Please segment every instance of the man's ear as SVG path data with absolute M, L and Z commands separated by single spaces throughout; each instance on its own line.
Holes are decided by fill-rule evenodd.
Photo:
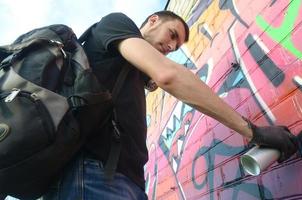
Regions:
M 152 25 L 159 20 L 159 16 L 157 15 L 151 15 L 148 20 L 148 21 L 150 24 L 151 25 Z

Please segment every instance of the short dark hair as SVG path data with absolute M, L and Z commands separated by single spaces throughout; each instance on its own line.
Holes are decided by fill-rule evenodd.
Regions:
M 147 23 L 149 18 L 153 15 L 155 15 L 160 16 L 158 17 L 164 21 L 167 20 L 178 20 L 183 24 L 185 31 L 185 41 L 186 43 L 189 39 L 189 28 L 185 21 L 178 15 L 171 11 L 163 10 L 165 11 L 159 11 L 152 14 L 147 17 L 143 23 L 142 22 L 141 28 Z

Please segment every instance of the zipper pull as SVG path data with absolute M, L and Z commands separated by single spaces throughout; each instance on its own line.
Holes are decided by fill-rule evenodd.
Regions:
M 6 97 L 4 101 L 8 103 L 13 101 L 15 97 L 19 94 L 21 90 L 16 88 L 13 88 L 10 94 Z
M 64 44 L 56 40 L 50 40 L 51 43 L 55 43 L 60 49 L 61 53 L 62 53 L 64 58 L 68 57 L 67 56 L 64 50 L 63 51 Z

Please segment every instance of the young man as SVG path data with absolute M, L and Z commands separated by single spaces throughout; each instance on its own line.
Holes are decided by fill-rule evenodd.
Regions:
M 113 13 L 106 16 L 91 29 L 91 33 L 83 45 L 91 66 L 98 78 L 108 89 L 112 89 L 119 73 L 123 67 L 129 67 L 130 71 L 127 76 L 115 107 L 121 133 L 121 149 L 116 173 L 111 181 L 106 179 L 103 167 L 107 160 L 110 149 L 110 140 L 113 130 L 110 125 L 104 127 L 88 141 L 83 152 L 66 169 L 59 183 L 46 194 L 44 199 L 54 199 L 58 198 L 66 200 L 83 199 L 88 200 L 111 199 L 125 199 L 138 200 L 147 199 L 144 190 L 144 165 L 148 159 L 146 144 L 146 111 L 144 87 L 151 79 L 160 87 L 182 101 L 192 106 L 201 112 L 210 116 L 257 144 L 264 145 L 279 149 L 282 155 L 280 161 L 287 159 L 297 150 L 295 138 L 285 127 L 258 127 L 244 119 L 229 106 L 225 103 L 205 84 L 189 70 L 165 57 L 169 52 L 177 50 L 189 37 L 189 30 L 187 25 L 180 17 L 169 11 L 162 11 L 150 15 L 139 30 L 133 21 L 123 14 L 119 13 Z

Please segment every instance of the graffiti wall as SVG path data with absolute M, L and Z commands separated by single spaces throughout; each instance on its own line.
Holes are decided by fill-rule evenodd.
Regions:
M 193 72 L 225 101 L 241 114 L 259 125 L 277 124 L 287 125 L 294 134 L 298 134 L 302 129 L 302 0 L 171 0 L 166 8 L 182 16 L 190 27 L 190 41 L 176 52 L 167 56 L 171 59 L 182 64 Z M 238 134 L 219 123 L 213 119 L 204 115 L 159 89 L 154 92 L 147 94 L 147 112 L 149 161 L 145 166 L 146 190 L 150 200 L 163 199 L 167 200 L 182 199 L 227 199 L 302 199 L 302 160 L 296 155 L 282 164 L 274 164 L 258 176 L 251 176 L 244 173 L 238 158 L 247 151 L 247 141 Z

